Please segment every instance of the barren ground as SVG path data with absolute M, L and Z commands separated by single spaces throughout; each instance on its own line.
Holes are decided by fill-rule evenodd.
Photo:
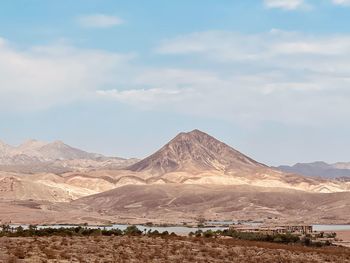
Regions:
M 155 238 L 145 236 L 131 237 L 127 236 L 119 237 L 109 237 L 97 236 L 95 237 L 53 237 L 31 238 L 0 238 L 0 262 L 249 262 L 304 262 L 350 262 L 350 249 L 337 247 L 315 248 L 304 247 L 297 245 L 284 245 L 268 243 L 242 241 L 231 239 L 216 239 L 177 237 Z
M 335 231 L 337 234 L 337 239 L 341 240 L 341 242 L 337 243 L 343 246 L 346 246 L 350 248 L 350 230 L 344 230 L 342 231 Z

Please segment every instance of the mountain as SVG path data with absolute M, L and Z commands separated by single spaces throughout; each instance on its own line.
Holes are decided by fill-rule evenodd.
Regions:
M 12 150 L 14 148 L 9 145 L 1 141 L 0 142 L 0 158 L 1 158 L 8 155 L 11 152 Z
M 86 152 L 70 146 L 60 141 L 57 141 L 50 143 L 43 142 L 35 140 L 29 140 L 17 147 L 12 148 L 9 154 L 11 156 L 17 156 L 24 155 L 42 161 L 68 160 L 75 159 L 92 159 L 92 160 L 103 157 L 102 155 L 91 153 Z
M 49 143 L 36 140 L 29 140 L 16 147 L 0 142 L 0 170 L 23 173 L 33 173 L 44 172 L 63 173 L 71 171 L 84 171 L 96 169 L 119 169 L 134 163 L 139 160 L 133 159 L 126 159 L 115 157 L 107 157 L 100 154 L 91 153 L 72 147 L 60 141 L 51 142 Z
M 0 199 L 10 196 L 33 196 L 39 200 L 54 199 L 49 195 L 35 196 L 34 193 L 26 195 L 25 192 L 31 190 L 20 185 L 30 185 L 25 179 L 44 188 L 51 187 L 63 189 L 76 193 L 65 198 L 60 194 L 60 200 L 71 200 L 92 193 L 97 193 L 129 185 L 167 185 L 172 184 L 197 185 L 235 186 L 242 185 L 260 187 L 270 187 L 298 190 L 309 192 L 326 193 L 350 191 L 350 182 L 344 180 L 332 181 L 318 178 L 314 178 L 278 171 L 256 161 L 209 135 L 198 130 L 179 134 L 155 153 L 140 161 L 133 159 L 111 158 L 96 154 L 86 152 L 67 145 L 62 142 L 45 143 L 33 140 L 28 141 L 17 147 L 3 146 L 3 155 L 0 159 L 0 171 L 13 172 L 10 177 L 20 181 L 17 186 L 21 195 L 14 195 L 14 191 L 0 191 Z M 9 177 L 6 172 L 1 183 L 6 183 Z
M 82 187 L 78 187 L 64 183 L 64 178 L 53 174 L 39 175 L 34 176 L 30 175 L 25 176 L 12 173 L 0 172 L 0 200 L 44 200 L 52 202 L 67 202 L 76 199 L 80 197 L 98 193 L 98 191 L 96 191 Z
M 318 161 L 320 162 L 306 163 L 298 163 L 292 166 L 283 166 L 275 167 L 278 169 L 285 172 L 299 174 L 307 176 L 314 176 L 318 177 L 331 178 L 350 177 L 350 164 L 348 163 L 340 163 L 330 164 L 323 162 Z
M 337 192 L 346 191 L 350 188 L 349 184 L 341 182 L 336 182 L 306 177 L 295 174 L 287 173 L 271 168 L 252 159 L 224 143 L 205 133 L 198 130 L 194 130 L 187 133 L 180 133 L 173 139 L 152 155 L 126 168 L 131 174 L 123 177 L 131 184 L 164 184 L 164 183 L 212 185 L 246 185 L 268 187 L 276 187 L 315 192 Z
M 305 220 L 325 222 L 345 222 L 350 211 L 350 181 L 311 177 L 281 171 L 264 165 L 209 135 L 198 130 L 179 134 L 160 149 L 141 161 L 110 158 L 84 152 L 59 142 L 51 143 L 43 143 L 36 141 L 29 141 L 18 147 L 1 146 L 3 155 L 25 161 L 27 157 L 36 160 L 28 166 L 42 169 L 44 165 L 48 170 L 54 167 L 72 169 L 60 174 L 55 174 L 48 172 L 31 174 L 0 172 L 0 206 L 12 209 L 11 215 L 0 213 L 1 218 L 21 218 L 22 211 L 34 218 L 40 216 L 41 220 L 47 220 L 47 216 L 55 214 L 61 220 L 69 220 L 68 214 L 73 215 L 74 220 L 114 222 L 133 220 L 137 222 L 157 221 L 178 223 L 182 220 L 187 222 L 203 215 L 207 218 L 220 220 L 229 218 L 248 219 L 277 218 L 276 220 L 301 222 Z
M 153 174 L 163 174 L 177 171 L 178 172 L 193 172 L 213 170 L 220 171 L 224 173 L 234 170 L 250 171 L 256 169 L 267 167 L 266 166 L 248 157 L 224 143 L 201 131 L 197 130 L 190 131 L 192 132 L 178 134 L 177 136 L 155 153 L 139 162 L 127 168 L 132 171 L 139 172 L 149 172 Z
M 350 162 L 338 162 L 332 165 L 334 168 L 341 169 L 350 169 Z

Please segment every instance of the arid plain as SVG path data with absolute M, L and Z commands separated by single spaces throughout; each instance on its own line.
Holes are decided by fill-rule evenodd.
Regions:
M 11 262 L 190 262 L 231 262 L 236 263 L 245 262 L 249 263 L 258 262 L 268 263 L 270 262 L 307 263 L 324 262 L 345 263 L 350 262 L 350 250 L 345 248 L 338 247 L 318 248 L 310 248 L 299 246 L 295 246 L 257 242 L 252 242 L 229 239 L 215 239 L 195 238 L 177 237 L 161 238 L 139 237 L 100 237 L 68 238 L 70 237 L 32 238 L 0 238 L 0 262 L 4 261 Z

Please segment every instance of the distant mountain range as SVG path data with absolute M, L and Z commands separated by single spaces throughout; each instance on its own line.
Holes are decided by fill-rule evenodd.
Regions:
M 194 130 L 179 134 L 154 153 L 142 160 L 109 157 L 76 149 L 61 142 L 47 143 L 31 140 L 16 147 L 0 143 L 0 207 L 6 207 L 6 212 L 0 211 L 0 218 L 4 220 L 22 222 L 24 213 L 31 216 L 34 222 L 46 222 L 51 217 L 50 222 L 57 222 L 70 219 L 73 223 L 80 220 L 89 221 L 119 222 L 133 218 L 144 222 L 153 221 L 175 221 L 192 219 L 202 215 L 210 219 L 242 218 L 259 220 L 264 217 L 303 221 L 304 219 L 344 222 L 348 219 L 350 208 L 350 180 L 333 180 L 326 178 L 304 176 L 298 171 L 284 171 L 264 165 L 200 130 Z M 346 170 L 346 164 L 337 164 L 334 169 Z M 327 168 L 327 164 L 315 166 Z
M 171 222 L 182 222 L 200 215 L 210 219 L 235 218 L 251 219 L 278 218 L 278 222 L 285 221 L 299 222 L 323 220 L 327 222 L 347 221 L 346 215 L 350 212 L 350 186 L 348 182 L 334 181 L 281 172 L 258 162 L 211 136 L 198 130 L 185 133 L 181 133 L 152 155 L 126 168 L 123 174 L 119 174 L 117 178 L 118 186 L 110 190 L 80 198 L 71 202 L 72 205 L 77 206 L 83 211 L 99 213 L 109 218 L 142 218 L 153 222 L 157 220 Z
M 108 157 L 101 154 L 87 152 L 70 146 L 61 141 L 47 142 L 35 140 L 29 140 L 18 146 L 12 146 L 0 141 L 0 171 L 6 171 L 27 173 L 50 172 L 58 174 L 74 171 L 85 171 L 107 169 L 124 169 L 136 172 L 144 172 L 161 175 L 177 172 L 199 173 L 207 171 L 216 171 L 225 174 L 229 174 L 246 171 L 250 172 L 257 169 L 269 169 L 269 167 L 254 160 L 203 132 L 196 130 L 191 132 L 179 134 L 157 152 L 140 161 L 136 158 L 128 159 L 117 157 Z M 350 176 L 350 163 L 342 162 L 331 164 L 319 161 L 311 163 L 298 163 L 292 166 L 283 165 L 276 167 L 271 167 L 283 172 L 308 176 L 328 178 L 334 178 L 348 180 Z
M 89 153 L 67 145 L 60 141 L 57 141 L 50 143 L 34 140 L 29 140 L 16 147 L 0 142 L 0 160 L 2 164 L 11 163 L 18 163 L 18 161 L 22 159 L 23 163 L 32 162 L 43 162 L 60 160 L 83 159 L 88 159 L 95 160 L 99 158 L 103 158 L 103 155 L 91 153 Z
M 310 163 L 298 163 L 292 166 L 286 166 L 286 165 L 275 167 L 278 169 L 285 172 L 299 174 L 307 176 L 312 176 L 328 178 L 341 178 L 345 179 L 349 177 L 350 179 L 350 163 L 342 162 L 337 163 L 333 164 L 329 164 L 325 162 L 314 162 Z
M 126 159 L 115 157 L 107 157 L 100 154 L 91 153 L 72 147 L 60 141 L 51 142 L 49 143 L 36 140 L 29 140 L 18 146 L 12 146 L 0 141 L 0 170 L 30 173 L 45 172 L 62 173 L 77 170 L 99 169 L 103 168 L 108 169 L 114 169 L 127 166 L 137 161 L 137 159 Z

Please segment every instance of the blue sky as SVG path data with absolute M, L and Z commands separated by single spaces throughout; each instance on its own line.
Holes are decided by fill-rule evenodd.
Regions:
M 331 162 L 350 161 L 349 119 L 350 85 L 350 0 L 260 0 L 238 1 L 182 0 L 172 1 L 150 0 L 146 1 L 78 0 L 70 1 L 14 0 L 0 2 L 0 139 L 12 144 L 18 144 L 29 138 L 49 141 L 59 139 L 86 150 L 127 157 L 143 157 L 151 153 L 178 133 L 198 128 L 209 133 L 259 161 L 273 165 L 320 160 Z

